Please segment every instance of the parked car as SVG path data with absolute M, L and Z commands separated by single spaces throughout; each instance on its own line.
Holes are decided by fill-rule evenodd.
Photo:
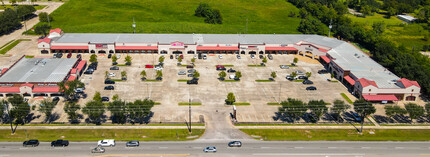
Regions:
M 298 76 L 297 78 L 299 79 L 306 80 L 309 78 L 305 76 Z
M 306 84 L 313 84 L 313 82 L 309 80 L 305 80 L 301 83 Z
M 193 69 L 190 69 L 186 72 L 191 73 L 193 73 L 197 70 Z
M 228 70 L 226 71 L 230 73 L 235 73 L 237 71 L 231 68 Z
M 267 55 L 270 60 L 273 60 L 273 56 L 270 54 Z
M 108 77 L 115 77 L 116 76 L 115 73 L 110 73 L 109 72 Z
M 108 84 L 115 84 L 115 81 L 111 80 L 105 80 L 105 82 L 103 83 Z
M 57 53 L 56 59 L 57 58 L 62 58 L 63 54 L 61 53 Z
M 262 59 L 263 59 L 264 56 L 263 55 L 259 55 L 259 58 Z
M 82 88 L 76 88 L 75 91 L 75 93 L 83 93 L 84 92 Z
M 91 153 L 104 153 L 105 151 L 105 149 L 101 147 L 97 147 L 93 149 L 92 148 Z
M 113 62 L 112 65 L 117 65 L 118 63 L 117 62 Z
M 291 63 L 292 66 L 296 66 L 296 63 Z
M 260 63 L 261 66 L 266 66 L 265 63 Z
M 203 59 L 206 60 L 207 58 L 207 56 L 205 55 L 203 55 Z
M 56 58 L 57 56 L 57 54 L 55 53 L 53 53 L 53 58 Z
M 355 121 L 357 122 L 361 122 L 361 118 L 356 112 L 352 112 L 351 110 L 352 117 L 353 116 Z
M 187 77 L 193 77 L 193 74 L 188 74 Z
M 119 67 L 118 66 L 114 66 L 109 69 L 111 70 L 119 70 Z
M 157 77 L 156 80 L 161 81 L 162 79 L 162 77 Z
M 54 102 L 57 102 L 61 99 L 59 97 L 55 97 L 51 100 Z
M 206 153 L 210 152 L 214 152 L 215 154 L 216 150 L 217 152 L 216 147 L 212 146 L 213 147 L 206 147 L 203 151 Z
M 182 59 L 184 59 L 184 56 L 182 55 L 178 56 Z
M 92 69 L 88 69 L 83 73 L 86 74 L 93 74 L 94 70 Z
M 104 90 L 114 90 L 114 86 L 106 86 L 105 85 Z
M 228 143 L 228 146 L 231 147 L 241 147 L 242 145 L 243 144 L 239 141 L 232 141 Z
M 328 71 L 324 69 L 323 70 L 319 70 L 318 73 L 319 74 L 324 74 L 328 73 Z
M 109 97 L 102 97 L 102 102 L 105 101 L 109 101 Z
M 152 65 L 148 65 L 150 64 L 146 65 L 145 64 L 145 68 L 154 68 L 154 66 Z
M 216 68 L 216 70 L 226 70 L 226 68 L 225 67 L 221 65 L 217 65 Z
M 285 65 L 280 65 L 280 68 L 283 69 L 289 69 L 289 66 Z
M 36 139 L 31 139 L 33 140 L 24 141 L 23 144 L 24 148 L 25 147 L 29 146 L 36 147 L 39 145 L 39 141 Z
M 223 56 L 221 55 L 219 55 L 219 59 L 223 59 Z
M 306 90 L 317 90 L 317 88 L 313 86 L 308 86 L 310 87 L 306 87 Z
M 291 80 L 296 80 L 298 78 L 294 77 L 293 77 L 289 75 L 287 75 L 286 78 L 288 80 L 293 81 Z
M 77 54 L 76 58 L 82 58 L 82 55 L 81 54 Z
M 237 77 L 234 75 L 229 75 L 230 80 L 231 79 L 235 79 Z
M 99 140 L 98 142 L 98 146 L 103 147 L 114 147 L 115 145 L 115 140 L 113 139 L 105 139 L 103 140 Z
M 202 59 L 202 54 L 200 52 L 198 55 L 198 59 Z
M 178 75 L 186 75 L 186 71 L 180 71 L 179 70 Z
M 71 58 L 72 57 L 72 53 L 68 53 L 67 56 L 67 58 Z
M 254 54 L 251 54 L 251 58 L 254 59 L 255 58 Z
M 126 147 L 138 147 L 139 145 L 139 141 L 129 141 L 126 143 Z
M 163 69 L 162 66 L 158 65 L 156 65 L 154 69 L 157 71 L 161 71 Z
M 121 58 L 121 55 L 119 54 L 116 55 L 118 60 L 119 59 Z
M 109 53 L 108 58 L 111 58 L 112 56 L 112 54 L 110 54 Z
M 194 55 L 193 58 L 197 59 L 197 55 Z
M 67 140 L 55 140 L 57 141 L 52 141 L 51 143 L 51 147 L 58 147 L 56 146 L 64 147 L 69 145 L 69 141 Z
M 130 62 L 126 62 L 125 65 L 130 66 L 131 66 L 132 63 Z
M 96 61 L 95 63 L 92 63 L 87 67 L 95 70 L 97 70 L 98 64 Z
M 187 65 L 186 69 L 187 68 L 194 68 L 194 66 L 192 65 Z
M 198 84 L 198 80 L 197 79 L 194 79 L 187 81 L 187 84 Z
M 173 55 L 170 55 L 170 59 L 173 59 Z
M 294 72 L 298 75 L 304 75 L 306 74 L 302 71 L 298 70 Z
M 241 59 L 241 56 L 239 55 L 237 55 L 237 59 Z

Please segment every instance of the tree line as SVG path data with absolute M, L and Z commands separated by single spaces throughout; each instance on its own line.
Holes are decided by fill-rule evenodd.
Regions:
M 212 9 L 209 5 L 208 3 L 200 3 L 198 7 L 196 8 L 195 13 L 194 15 L 198 17 L 205 17 L 204 23 L 214 24 L 222 24 L 222 19 L 223 21 L 220 11 L 217 9 Z
M 8 34 L 21 27 L 22 25 L 20 22 L 28 19 L 34 17 L 34 12 L 37 10 L 31 5 L 19 5 L 13 9 L 9 8 L 7 8 L 2 12 L 0 12 L 0 35 Z
M 351 19 L 346 16 L 347 10 L 347 5 L 339 1 L 309 0 L 286 0 L 301 9 L 300 14 L 301 17 L 308 17 L 312 16 L 319 20 L 326 25 L 332 24 L 333 26 L 332 31 L 335 36 L 345 40 L 359 43 L 360 45 L 369 50 L 374 60 L 399 76 L 412 80 L 418 81 L 421 87 L 421 90 L 424 95 L 430 95 L 430 59 L 417 51 L 420 49 L 408 49 L 402 45 L 398 46 L 389 39 L 385 38 L 381 35 L 383 31 L 384 24 L 375 23 L 373 29 L 369 30 L 365 28 L 362 24 L 353 23 Z M 423 38 L 424 41 L 429 39 Z

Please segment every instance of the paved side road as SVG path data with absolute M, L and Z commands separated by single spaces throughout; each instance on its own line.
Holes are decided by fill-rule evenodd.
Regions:
M 68 147 L 58 147 L 54 148 L 47 142 L 43 142 L 37 147 L 23 147 L 21 142 L 0 142 L 0 156 L 15 156 L 13 157 L 30 156 L 34 157 L 41 156 L 46 157 L 69 156 L 73 157 L 96 156 L 188 156 L 194 156 L 198 157 L 203 156 L 227 156 L 236 157 L 253 156 L 270 157 L 274 156 L 297 157 L 307 156 L 320 157 L 383 157 L 387 156 L 392 157 L 409 157 L 430 155 L 429 142 L 326 142 L 322 141 L 318 142 L 270 142 L 243 140 L 243 146 L 240 148 L 231 148 L 227 146 L 228 140 L 223 141 L 213 142 L 192 141 L 188 142 L 141 142 L 140 147 L 130 148 L 125 147 L 125 142 L 117 142 L 115 147 L 107 147 L 105 154 L 91 154 L 90 149 L 96 147 L 96 142 L 71 142 Z M 204 153 L 203 150 L 205 146 L 217 146 L 217 153 Z

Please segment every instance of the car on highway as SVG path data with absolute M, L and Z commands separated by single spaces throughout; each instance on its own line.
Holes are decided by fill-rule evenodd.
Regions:
M 101 147 L 97 147 L 93 149 L 92 148 L 91 153 L 104 153 L 105 151 L 105 149 Z
M 289 69 L 289 66 L 287 65 L 280 65 L 280 68 L 283 69 Z
M 111 70 L 119 70 L 119 67 L 118 66 L 114 66 L 109 69 Z
M 109 97 L 102 97 L 102 102 L 105 101 L 109 101 Z
M 33 140 L 24 141 L 23 144 L 24 148 L 25 147 L 29 146 L 36 147 L 39 145 L 39 141 L 36 139 L 31 139 Z
M 114 90 L 114 86 L 106 86 L 105 85 L 104 90 Z
M 186 75 L 186 71 L 180 71 L 179 70 L 178 75 Z
M 306 84 L 313 84 L 313 82 L 309 80 L 305 80 L 301 83 Z
M 216 147 L 212 146 L 208 147 L 207 147 L 203 150 L 205 153 L 212 152 L 216 153 L 217 150 Z
M 228 146 L 231 147 L 241 147 L 242 145 L 243 144 L 239 141 L 232 141 L 228 143 Z
M 126 147 L 138 147 L 139 145 L 139 141 L 138 141 L 132 140 L 134 141 L 129 141 L 126 143 Z
M 306 90 L 317 90 L 317 88 L 313 86 L 308 86 L 310 87 L 306 87 Z
M 103 140 L 99 140 L 98 142 L 98 146 L 101 147 L 114 147 L 115 145 L 115 140 L 113 139 L 105 139 Z
M 55 140 L 57 141 L 52 141 L 51 143 L 51 147 L 64 147 L 69 145 L 69 141 L 67 140 Z

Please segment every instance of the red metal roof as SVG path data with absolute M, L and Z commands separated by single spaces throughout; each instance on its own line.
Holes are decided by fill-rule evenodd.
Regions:
M 20 91 L 19 87 L 0 87 L 0 93 L 19 93 Z
M 70 75 L 67 81 L 72 81 L 76 79 L 76 76 L 72 75 Z
M 115 50 L 158 50 L 158 47 L 156 46 L 115 46 Z
M 393 95 L 363 95 L 363 98 L 368 101 L 398 101 L 397 97 Z
M 370 81 L 364 78 L 361 78 L 357 80 L 359 83 L 360 81 L 360 84 L 364 87 L 368 87 L 366 86 L 372 85 L 376 87 L 379 87 L 377 86 L 375 81 Z
M 330 59 L 326 56 L 320 56 L 320 59 L 323 59 L 326 63 L 330 63 Z
M 347 82 L 351 84 L 352 85 L 356 84 L 355 83 L 355 79 L 354 81 L 350 76 L 345 76 L 344 79 L 348 81 Z
M 88 46 L 51 46 L 51 49 L 64 49 L 68 50 L 66 49 L 71 50 L 80 50 L 89 49 Z
M 29 83 L 23 83 L 25 84 L 21 84 L 20 87 L 25 86 L 27 86 L 33 88 L 34 85 Z
M 3 70 L 2 68 L 1 74 L 4 74 L 8 69 L 9 68 L 4 68 Z
M 80 71 L 78 72 L 82 71 L 84 66 L 86 65 L 87 61 L 83 60 L 79 62 L 76 68 L 77 69 Z
M 197 46 L 197 50 L 199 51 L 203 51 L 201 50 L 206 51 L 216 50 L 229 51 L 236 51 L 240 49 L 237 47 L 232 47 L 234 46 L 229 47 L 225 47 L 224 45 L 224 47 L 214 46 Z
M 297 51 L 297 49 L 293 47 L 265 47 L 265 50 L 268 51 Z
M 44 42 L 49 44 L 51 41 L 51 39 L 46 37 L 42 39 L 40 39 L 39 38 L 38 43 Z
M 77 69 L 75 68 L 74 67 L 71 71 L 71 74 L 76 74 L 77 73 Z
M 414 85 L 415 86 L 419 87 L 420 89 L 420 87 L 417 81 L 411 81 L 405 78 L 403 78 L 397 81 L 400 82 L 406 87 L 404 88 L 407 88 Z
M 327 49 L 319 48 L 319 51 L 325 52 L 329 51 Z
M 55 32 L 60 34 L 62 30 L 59 28 L 54 29 L 50 30 L 50 33 Z
M 35 93 L 58 93 L 59 91 L 59 87 L 34 87 L 32 92 Z

